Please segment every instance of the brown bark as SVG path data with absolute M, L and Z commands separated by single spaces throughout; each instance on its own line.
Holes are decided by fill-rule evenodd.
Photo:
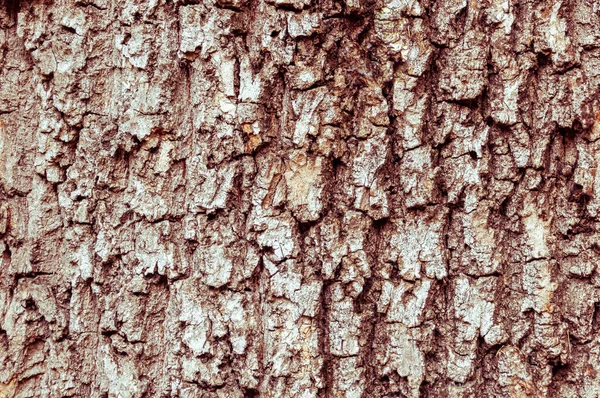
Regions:
M 0 8 L 0 253 L 0 397 L 515 397 L 600 397 L 599 258 L 600 174 L 600 5 L 597 1 L 453 0 L 224 0 L 188 1 L 29 0 L 4 2 Z

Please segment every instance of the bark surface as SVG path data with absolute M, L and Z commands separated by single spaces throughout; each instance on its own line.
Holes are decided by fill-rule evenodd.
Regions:
M 589 0 L 149 0 L 7 0 L 0 7 L 0 397 L 600 397 L 600 131 L 600 2 Z

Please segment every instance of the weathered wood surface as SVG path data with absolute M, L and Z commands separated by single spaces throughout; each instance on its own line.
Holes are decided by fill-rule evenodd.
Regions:
M 600 397 L 600 277 L 597 269 L 600 258 L 600 2 L 588 0 L 541 1 L 507 0 L 221 0 L 191 1 L 28 0 L 1 4 L 0 12 L 0 397 Z

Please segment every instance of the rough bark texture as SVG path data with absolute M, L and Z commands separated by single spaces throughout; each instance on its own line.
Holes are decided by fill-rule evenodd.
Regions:
M 0 397 L 599 397 L 600 389 L 600 197 L 600 2 L 588 0 L 210 0 L 203 1 L 131 0 L 9 0 L 0 4 L 0 254 Z

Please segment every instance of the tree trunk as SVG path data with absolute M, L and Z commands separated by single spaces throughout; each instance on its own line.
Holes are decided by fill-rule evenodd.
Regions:
M 600 397 L 600 273 L 600 172 L 600 2 L 589 0 L 208 0 L 204 1 L 130 0 L 5 0 L 0 7 L 0 254 L 0 397 Z

